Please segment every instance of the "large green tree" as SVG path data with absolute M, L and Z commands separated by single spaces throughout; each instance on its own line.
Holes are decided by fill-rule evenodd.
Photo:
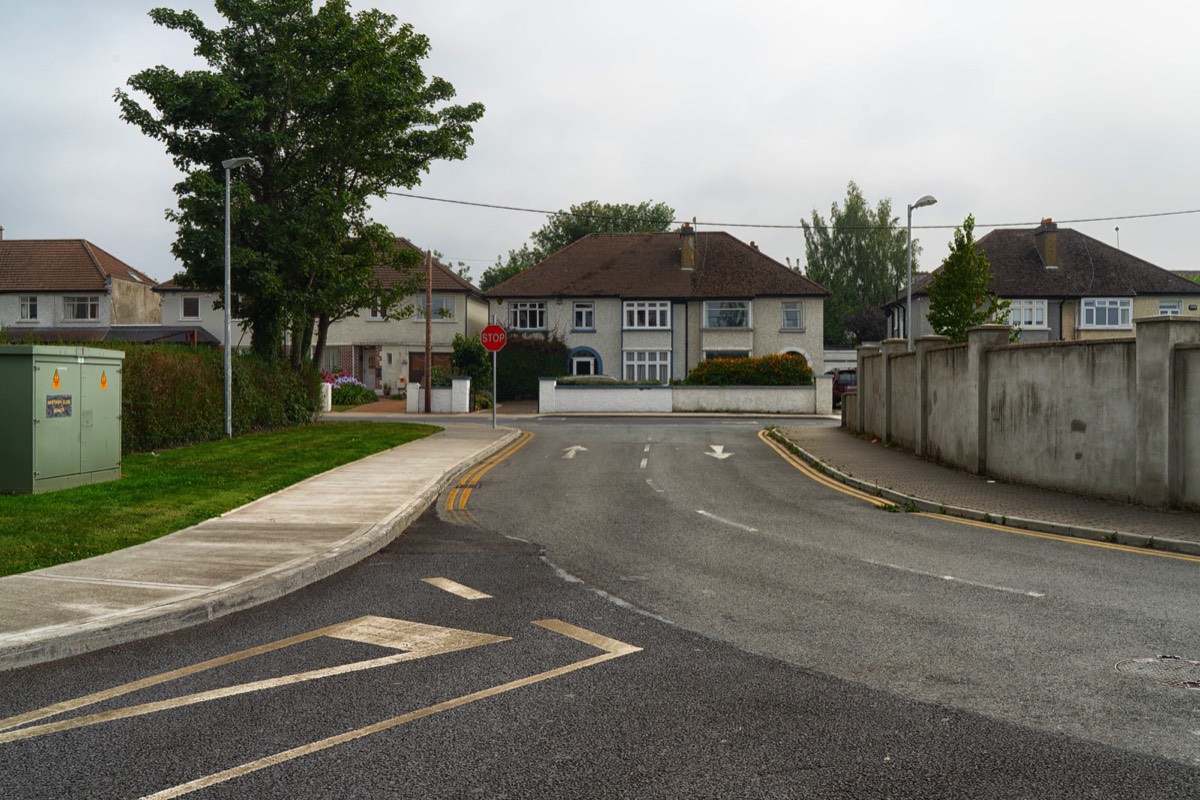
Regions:
M 224 283 L 224 159 L 246 156 L 255 160 L 235 174 L 233 288 L 241 302 L 240 312 L 253 328 L 252 348 L 269 360 L 279 356 L 288 329 L 304 351 L 315 326 L 321 335 L 333 321 L 365 307 L 391 308 L 421 281 L 420 269 L 411 269 L 411 279 L 385 286 L 376 279 L 374 267 L 383 263 L 405 271 L 412 266 L 389 232 L 369 218 L 369 201 L 396 187 L 413 188 L 435 159 L 463 159 L 472 140 L 472 124 L 483 115 L 482 104 L 453 105 L 454 88 L 442 78 L 424 76 L 420 63 L 429 53 L 429 41 L 393 16 L 374 10 L 351 14 L 344 0 L 329 0 L 315 9 L 312 0 L 215 0 L 227 26 L 210 30 L 194 12 L 157 8 L 149 13 L 155 24 L 188 34 L 208 68 L 180 73 L 161 65 L 131 76 L 128 87 L 149 99 L 149 109 L 124 90 L 114 93 L 124 119 L 163 144 L 185 177 L 175 186 L 179 208 L 167 213 L 179 228 L 173 251 L 184 266 L 182 283 L 214 291 Z
M 498 258 L 496 264 L 484 272 L 480 284 L 481 289 L 486 290 L 498 285 L 570 244 L 592 233 L 664 232 L 669 230 L 675 215 L 674 209 L 664 203 L 643 202 L 638 204 L 604 203 L 585 201 L 551 215 L 544 226 L 531 234 L 532 246 L 527 243 L 517 250 L 510 250 L 506 258 Z
M 967 341 L 967 330 L 977 325 L 1006 322 L 1011 301 L 998 298 L 987 289 L 991 281 L 990 262 L 985 253 L 977 247 L 973 234 L 975 220 L 970 214 L 961 227 L 955 229 L 949 254 L 935 273 L 927 288 L 930 304 L 928 319 L 934 333 L 949 337 L 952 342 L 961 343 Z
M 806 275 L 830 292 L 825 302 L 825 343 L 830 346 L 846 346 L 866 339 L 877 327 L 870 324 L 875 316 L 861 313 L 894 297 L 907 278 L 906 230 L 893 215 L 890 199 L 883 199 L 872 209 L 855 181 L 850 181 L 844 205 L 832 204 L 827 223 L 814 208 L 810 221 L 802 221 L 805 239 Z M 914 240 L 914 271 L 920 247 Z

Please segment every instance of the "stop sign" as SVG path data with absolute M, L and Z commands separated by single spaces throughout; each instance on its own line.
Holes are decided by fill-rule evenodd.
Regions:
M 507 335 L 505 329 L 497 324 L 490 324 L 484 328 L 481 334 L 481 342 L 486 351 L 492 352 L 496 352 L 502 349 L 506 345 Z

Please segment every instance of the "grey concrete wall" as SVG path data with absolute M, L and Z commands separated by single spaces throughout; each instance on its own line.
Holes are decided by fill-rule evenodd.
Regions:
M 1002 348 L 988 352 L 987 445 L 987 472 L 1000 478 L 1070 491 L 1087 488 L 1092 495 L 1125 501 L 1134 500 L 1133 489 L 1136 483 L 1136 350 L 1134 342 L 1104 343 L 1078 342 Z
M 1200 509 L 1200 345 L 1184 345 L 1176 350 L 1174 406 L 1178 414 L 1175 435 L 1178 445 L 1176 465 L 1178 477 L 1178 501 L 1180 505 Z
M 927 362 L 928 392 L 926 455 L 936 460 L 966 469 L 968 451 L 968 415 L 973 413 L 972 404 L 973 393 L 967 383 L 967 348 L 964 344 L 930 351 Z
M 918 376 L 916 354 L 907 352 L 891 358 L 891 381 L 892 391 L 889 412 L 890 419 L 889 423 L 890 439 L 906 448 L 915 450 L 917 439 L 917 423 L 919 416 L 918 401 Z
M 886 415 L 884 361 L 880 351 L 876 351 L 860 359 L 860 365 L 858 371 L 858 391 L 860 398 L 863 430 L 882 436 L 886 425 Z

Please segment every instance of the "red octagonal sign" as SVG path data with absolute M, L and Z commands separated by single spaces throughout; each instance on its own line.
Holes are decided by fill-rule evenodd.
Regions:
M 492 352 L 496 352 L 502 349 L 506 345 L 507 335 L 505 329 L 499 325 L 491 324 L 484 328 L 481 334 L 481 342 L 486 351 Z

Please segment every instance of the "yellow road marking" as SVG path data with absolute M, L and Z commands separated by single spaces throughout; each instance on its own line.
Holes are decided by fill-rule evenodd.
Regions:
M 308 681 L 381 667 L 441 654 L 504 641 L 510 638 L 387 618 L 366 616 L 322 629 L 315 634 L 407 651 L 399 654 L 266 679 L 98 713 L 52 723 L 20 728 L 0 733 L 0 744 L 157 712 Z M 27 721 L 51 716 L 65 710 L 123 694 L 142 687 L 201 671 L 196 668 L 165 673 L 171 677 L 156 676 L 75 701 L 68 701 L 22 716 Z M 291 644 L 315 637 L 306 635 L 285 640 Z M 254 648 L 250 656 L 280 648 Z M 247 657 L 246 650 L 224 663 Z M 203 670 L 219 665 L 204 661 Z
M 923 512 L 915 512 L 920 516 L 981 528 L 1026 536 L 1112 550 L 1133 554 L 1158 557 L 1200 563 L 1200 556 L 1157 550 L 1150 548 L 1099 541 L 1066 535 L 1035 531 L 948 515 Z
M 811 479 L 829 488 L 880 507 L 894 505 L 891 501 L 843 484 L 819 472 L 770 437 L 767 431 L 760 431 L 758 435 L 760 439 L 773 449 L 786 461 L 796 469 Z
M 361 728 L 274 754 L 146 796 L 143 800 L 165 800 L 178 797 L 276 765 L 359 739 L 446 711 L 557 677 L 640 651 L 642 648 L 612 639 L 558 620 L 540 620 L 534 624 L 601 649 L 603 654 L 524 678 L 458 697 Z
M 469 600 L 490 599 L 492 596 L 445 578 L 437 577 L 422 579 L 422 581 L 448 592 Z
M 512 444 L 469 470 L 461 476 L 456 487 L 452 488 L 447 495 L 445 507 L 447 511 L 462 510 L 466 508 L 472 489 L 486 473 L 512 455 L 527 444 L 535 435 L 530 432 L 524 430 Z

